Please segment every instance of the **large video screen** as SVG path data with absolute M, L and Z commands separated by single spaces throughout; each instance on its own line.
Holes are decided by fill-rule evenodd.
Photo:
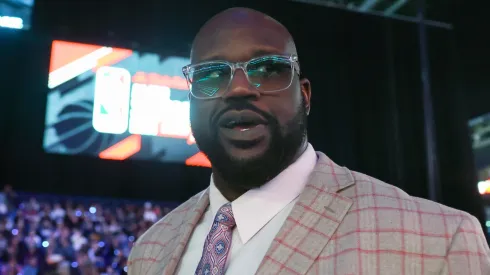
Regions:
M 472 147 L 477 171 L 478 183 L 478 187 L 480 194 L 485 195 L 490 195 L 490 113 L 485 115 L 475 118 L 469 121 L 469 124 L 472 141 Z
M 30 29 L 32 11 L 34 4 L 34 0 L 0 0 L 0 27 L 6 28 L 19 29 Z
M 54 41 L 52 45 L 49 74 L 44 140 L 43 145 L 46 152 L 51 153 L 75 155 L 90 155 L 105 159 L 121 160 L 134 159 L 179 163 L 194 166 L 210 167 L 209 160 L 198 150 L 191 132 L 189 117 L 188 87 L 180 69 L 189 63 L 189 58 L 174 56 L 162 56 L 155 54 L 138 52 L 126 49 L 64 41 Z

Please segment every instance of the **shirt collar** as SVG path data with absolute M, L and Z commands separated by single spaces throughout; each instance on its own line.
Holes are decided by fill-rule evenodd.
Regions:
M 248 191 L 232 202 L 232 208 L 237 227 L 241 240 L 244 244 L 248 241 L 277 214 L 287 205 L 299 196 L 308 181 L 310 173 L 313 171 L 317 159 L 316 154 L 311 144 L 308 144 L 307 148 L 303 154 L 293 163 L 274 178 L 261 187 L 254 189 Z M 229 202 L 221 193 L 214 184 L 213 178 L 211 175 L 210 194 L 210 208 L 214 217 L 222 205 Z

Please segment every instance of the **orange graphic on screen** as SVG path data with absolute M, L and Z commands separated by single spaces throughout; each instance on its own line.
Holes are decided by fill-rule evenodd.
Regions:
M 205 154 L 201 152 L 198 152 L 198 153 L 192 156 L 185 161 L 185 164 L 189 166 L 198 166 L 211 168 L 211 164 L 209 160 Z
M 87 56 L 97 51 L 109 47 L 105 47 L 97 45 L 84 44 L 80 43 L 56 40 L 52 42 L 50 69 L 49 70 L 50 73 Z M 117 62 L 131 55 L 134 51 L 120 48 L 110 48 L 112 51 L 106 55 L 103 55 L 95 60 L 96 62 L 92 68 L 93 69 L 97 67 L 106 66 Z
M 104 47 L 93 45 L 81 44 L 72 42 L 60 41 L 54 41 L 52 45 L 51 54 L 51 59 L 49 72 L 52 72 L 83 57 Z
M 141 135 L 131 135 L 108 148 L 103 151 L 99 154 L 99 158 L 104 159 L 118 160 L 122 160 L 127 159 L 141 150 Z
M 49 73 L 48 87 L 52 89 L 86 72 L 90 70 L 95 70 L 100 67 L 112 65 L 134 54 L 132 50 L 94 45 L 63 41 L 56 40 L 52 42 L 51 59 Z

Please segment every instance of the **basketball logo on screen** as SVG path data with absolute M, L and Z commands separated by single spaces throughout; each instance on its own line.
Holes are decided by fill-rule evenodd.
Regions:
M 181 163 L 189 165 L 210 167 L 210 162 L 198 149 L 191 131 L 189 120 L 189 107 L 187 83 L 181 72 L 181 68 L 189 63 L 189 59 L 175 56 L 162 57 L 156 54 L 140 53 L 125 49 L 63 41 L 54 41 L 52 46 L 49 78 L 44 147 L 47 152 L 51 153 L 92 155 L 105 159 L 124 160 L 129 158 Z
M 120 134 L 124 133 L 128 127 L 129 101 L 130 97 L 131 79 L 130 73 L 125 68 L 103 67 L 97 70 L 95 79 L 94 105 L 92 122 L 94 129 L 101 133 Z

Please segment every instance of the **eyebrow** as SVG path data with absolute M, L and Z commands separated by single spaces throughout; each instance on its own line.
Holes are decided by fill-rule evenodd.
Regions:
M 271 49 L 259 49 L 252 52 L 251 57 L 252 58 L 258 57 L 266 55 L 281 55 L 286 53 L 280 52 L 279 53 L 277 49 L 269 48 Z M 212 61 L 223 60 L 227 60 L 226 57 L 225 57 L 221 55 L 212 55 L 210 56 L 199 60 L 198 63 Z

